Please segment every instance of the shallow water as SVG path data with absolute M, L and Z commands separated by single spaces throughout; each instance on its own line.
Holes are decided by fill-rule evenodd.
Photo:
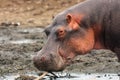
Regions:
M 32 43 L 36 43 L 37 40 L 25 39 L 22 40 L 10 41 L 7 43 L 16 44 L 27 44 Z
M 7 76 L 0 77 L 0 80 L 16 80 L 14 79 L 20 76 L 18 75 L 5 75 Z
M 24 34 L 27 33 L 39 33 L 44 31 L 44 29 L 42 28 L 25 28 L 27 29 L 21 28 L 23 29 L 19 29 L 17 32 Z
M 110 73 L 68 73 L 70 74 L 63 73 L 59 74 L 61 73 L 54 73 L 60 78 L 53 78 L 49 76 L 45 76 L 44 79 L 47 80 L 120 80 L 120 76 L 118 74 Z M 7 75 L 3 77 L 0 77 L 0 80 L 16 80 L 14 79 L 20 76 L 18 75 Z M 34 75 L 29 74 L 26 74 L 30 76 L 34 76 L 37 77 L 33 74 Z
M 5 29 L 6 30 L 1 30 L 0 37 L 0 44 L 4 44 L 2 43 L 9 44 L 30 44 L 35 43 L 40 40 L 41 39 L 38 39 L 43 35 L 44 37 L 44 32 L 43 34 L 44 29 L 42 28 L 20 28 L 16 29 L 10 29 L 9 31 Z M 37 38 L 33 39 L 31 38 L 37 37 L 35 36 L 39 37 L 36 39 Z

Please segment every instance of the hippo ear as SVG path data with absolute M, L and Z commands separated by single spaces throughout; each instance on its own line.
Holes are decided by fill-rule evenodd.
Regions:
M 67 23 L 70 23 L 72 19 L 72 15 L 70 14 L 68 14 L 66 18 Z
M 79 29 L 79 25 L 75 17 L 76 16 L 74 16 L 71 14 L 67 14 L 66 19 L 68 25 L 70 29 L 74 30 L 78 30 Z

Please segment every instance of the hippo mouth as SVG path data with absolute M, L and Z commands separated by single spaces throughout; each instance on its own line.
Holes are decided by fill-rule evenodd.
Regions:
M 67 66 L 69 66 L 72 62 L 72 58 L 73 60 L 74 56 L 66 55 L 65 54 L 62 49 L 58 48 L 57 51 L 57 52 L 60 56 L 63 61 L 64 61 L 64 65 Z

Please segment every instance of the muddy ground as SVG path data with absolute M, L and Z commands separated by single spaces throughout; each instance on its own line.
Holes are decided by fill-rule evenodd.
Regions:
M 33 65 L 32 60 L 32 56 L 34 55 L 41 49 L 46 38 L 44 38 L 44 33 L 42 32 L 45 26 L 49 24 L 52 20 L 52 16 L 56 15 L 59 12 L 65 9 L 70 6 L 82 1 L 84 0 L 75 0 L 77 1 L 71 0 L 25 0 L 0 0 L 1 1 L 0 6 L 0 25 L 1 23 L 0 30 L 0 76 L 4 75 L 5 74 L 22 74 L 35 72 L 37 73 L 41 72 L 37 70 Z M 117 62 L 117 59 L 116 54 L 108 50 L 92 50 L 89 54 L 76 57 L 74 60 L 73 64 L 72 64 L 65 69 L 64 72 L 72 72 L 91 73 L 119 73 L 120 71 L 120 63 Z

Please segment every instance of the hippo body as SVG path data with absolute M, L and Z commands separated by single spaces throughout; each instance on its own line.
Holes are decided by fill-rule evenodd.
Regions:
M 82 55 L 87 53 L 93 49 L 108 49 L 116 53 L 119 61 L 120 61 L 120 0 L 87 0 L 83 2 L 71 7 L 64 11 L 60 13 L 56 16 L 55 17 L 53 21 L 45 30 L 45 32 L 48 37 L 46 44 L 43 46 L 42 50 L 38 52 L 38 54 L 34 57 L 33 62 L 34 60 L 34 64 L 39 70 L 50 71 L 60 71 L 64 69 L 71 61 L 74 57 L 78 55 Z

